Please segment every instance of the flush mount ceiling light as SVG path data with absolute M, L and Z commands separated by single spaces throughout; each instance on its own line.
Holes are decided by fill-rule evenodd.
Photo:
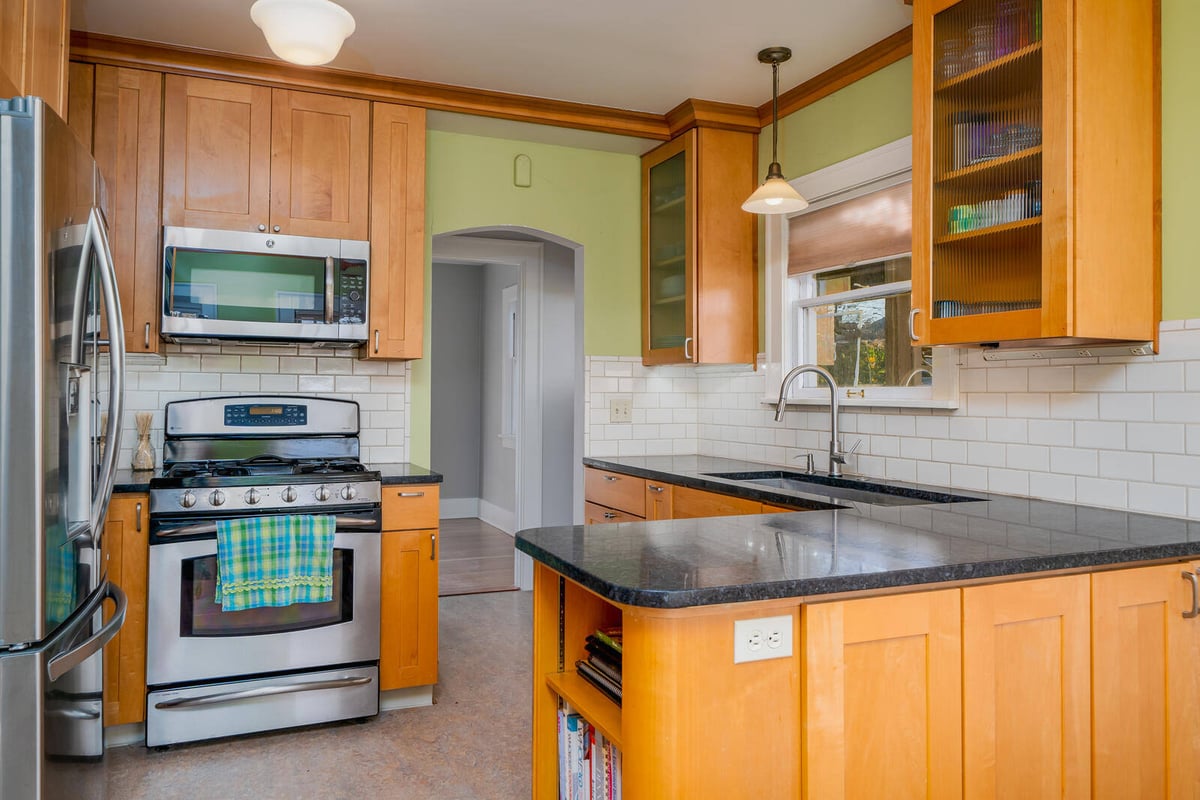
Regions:
M 329 0 L 257 0 L 250 9 L 252 20 L 263 32 L 271 51 L 284 60 L 301 65 L 318 65 L 327 63 L 335 58 L 344 41 L 355 29 L 355 21 L 349 12 Z
M 772 65 L 773 86 L 772 95 L 772 157 L 764 183 L 742 204 L 742 210 L 756 214 L 783 214 L 801 211 L 807 207 L 808 203 L 784 178 L 777 157 L 778 125 L 778 65 L 791 59 L 791 50 L 786 47 L 771 47 L 760 51 L 757 58 L 760 62 Z

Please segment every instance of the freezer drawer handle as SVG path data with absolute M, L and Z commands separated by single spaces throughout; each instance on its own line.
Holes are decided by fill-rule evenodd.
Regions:
M 46 666 L 49 679 L 53 681 L 65 674 L 94 654 L 98 652 L 115 637 L 125 620 L 128 603 L 126 595 L 117 585 L 110 582 L 105 593 L 101 598 L 101 604 L 104 598 L 112 598 L 116 605 L 115 612 L 108 622 L 103 625 L 98 632 L 77 647 L 51 659 Z M 87 617 L 100 607 L 98 603 L 96 609 L 84 611 Z
M 55 717 L 76 720 L 92 720 L 100 718 L 101 714 L 97 711 L 87 711 L 80 709 L 72 709 L 64 708 L 60 709 L 47 710 L 44 715 L 47 717 Z
M 193 535 L 211 534 L 216 532 L 216 522 L 205 522 L 163 529 L 157 532 L 156 536 L 161 539 L 174 538 Z M 338 514 L 335 518 L 335 525 L 339 532 L 344 529 L 359 528 L 372 528 L 378 523 L 373 519 L 363 519 Z
M 162 710 L 177 709 L 198 706 L 221 704 L 246 699 L 250 699 L 284 694 L 363 685 L 372 682 L 373 678 L 369 676 L 362 676 L 325 680 L 290 683 L 228 692 L 224 692 L 187 698 L 177 698 L 156 703 L 154 708 Z

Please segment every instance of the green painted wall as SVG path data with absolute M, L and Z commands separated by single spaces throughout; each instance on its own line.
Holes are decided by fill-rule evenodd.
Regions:
M 1200 203 L 1191 195 L 1200 183 L 1200 152 L 1197 147 L 1197 132 L 1200 128 L 1200 6 L 1192 0 L 1162 0 L 1162 201 L 1163 317 L 1170 320 L 1200 318 L 1200 272 L 1195 265 L 1195 246 L 1192 215 L 1200 211 Z
M 577 242 L 584 246 L 584 353 L 610 355 L 641 355 L 640 268 L 640 159 L 636 156 L 430 130 L 427 141 L 425 357 L 414 362 L 410 387 L 412 403 L 410 461 L 429 464 L 431 271 L 429 238 L 433 235 L 482 226 L 519 225 L 539 229 Z M 513 186 L 514 157 L 520 153 L 532 159 L 533 186 L 528 189 Z

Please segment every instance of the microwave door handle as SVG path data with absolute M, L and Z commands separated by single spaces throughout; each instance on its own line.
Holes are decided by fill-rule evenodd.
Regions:
M 324 321 L 327 325 L 335 323 L 334 294 L 334 281 L 335 259 L 331 256 L 327 256 L 325 260 L 325 278 L 324 291 L 325 299 L 325 310 Z
M 99 281 L 105 306 L 109 352 L 109 377 L 108 416 L 105 437 L 109 445 L 105 450 L 93 496 L 92 507 L 93 530 L 100 531 L 105 519 L 115 478 L 124 404 L 125 358 L 124 326 L 112 255 L 103 218 L 98 208 L 93 208 L 88 223 L 88 235 L 99 262 Z

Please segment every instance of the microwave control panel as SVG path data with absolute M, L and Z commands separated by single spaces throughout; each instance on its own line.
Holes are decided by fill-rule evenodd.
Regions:
M 342 260 L 340 265 L 337 304 L 337 317 L 340 324 L 362 324 L 366 322 L 367 287 L 365 262 Z

